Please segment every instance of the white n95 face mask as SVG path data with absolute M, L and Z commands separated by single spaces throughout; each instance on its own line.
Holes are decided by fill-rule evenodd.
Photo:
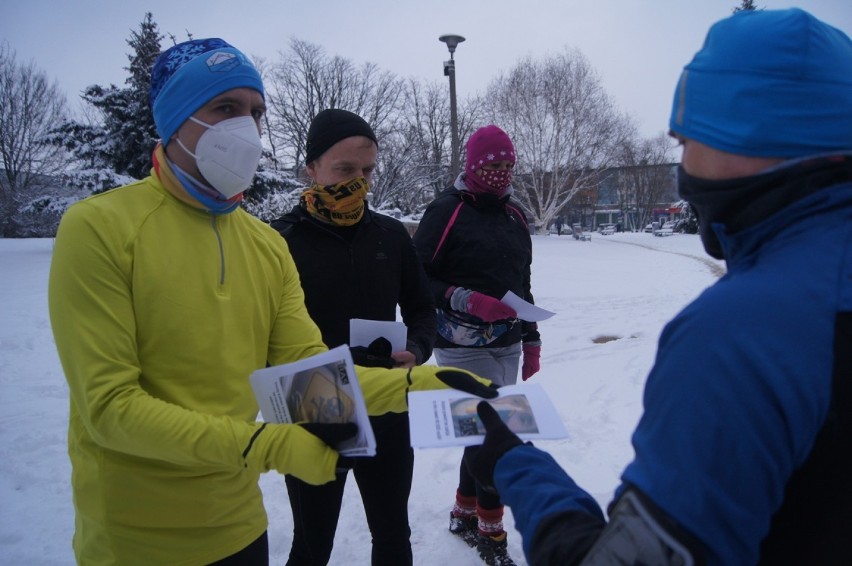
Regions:
M 248 116 L 227 119 L 211 126 L 191 116 L 188 119 L 208 129 L 199 137 L 194 153 L 190 152 L 178 137 L 176 139 L 181 148 L 194 158 L 199 171 L 207 182 L 226 198 L 230 198 L 244 191 L 250 186 L 262 154 L 262 145 L 255 120 Z

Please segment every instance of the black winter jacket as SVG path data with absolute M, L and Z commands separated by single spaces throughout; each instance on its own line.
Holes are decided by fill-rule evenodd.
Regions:
M 354 318 L 390 321 L 396 320 L 397 305 L 408 331 L 407 350 L 414 354 L 419 365 L 431 357 L 436 331 L 434 304 L 427 279 L 418 260 L 410 237 L 405 227 L 398 220 L 366 209 L 361 221 L 353 227 L 334 226 L 314 220 L 299 204 L 294 209 L 271 224 L 286 240 L 299 272 L 308 312 L 319 327 L 325 344 L 330 348 L 349 343 L 349 319 Z
M 437 308 L 450 312 L 449 297 L 452 293 L 452 287 L 461 287 L 480 292 L 495 298 L 502 298 L 508 290 L 533 304 L 531 282 L 532 243 L 526 217 L 518 204 L 510 200 L 508 196 L 500 198 L 484 194 L 476 194 L 450 187 L 444 190 L 427 208 L 413 238 L 418 254 L 430 281 Z M 521 321 L 510 321 L 511 327 L 506 333 L 484 347 L 503 347 L 522 341 L 538 341 L 539 337 L 535 324 Z M 448 348 L 461 346 L 438 335 L 435 347 Z

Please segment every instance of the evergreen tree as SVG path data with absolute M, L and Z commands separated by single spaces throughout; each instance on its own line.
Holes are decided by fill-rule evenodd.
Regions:
M 741 5 L 733 9 L 732 12 L 735 13 L 742 11 L 754 11 L 758 10 L 757 6 L 755 5 L 754 0 L 742 0 Z
M 159 138 L 151 111 L 149 95 L 151 69 L 160 53 L 162 35 L 159 32 L 156 24 L 152 19 L 152 13 L 148 12 L 140 26 L 140 30 L 132 33 L 128 44 L 134 49 L 134 54 L 128 56 L 130 61 L 130 76 L 126 82 L 129 86 L 131 103 L 136 114 L 137 123 L 131 134 L 135 137 L 128 147 L 129 162 L 126 173 L 137 178 L 145 177 L 149 172 L 151 165 L 151 153 Z
M 66 121 L 53 130 L 48 138 L 50 143 L 63 148 L 74 156 L 74 167 L 61 175 L 61 184 L 69 188 L 71 193 L 79 196 L 80 192 L 100 193 L 112 188 L 132 182 L 133 178 L 126 175 L 116 173 L 111 166 L 112 146 L 107 133 L 102 126 L 71 121 Z
M 96 109 L 101 117 L 101 124 L 83 124 L 68 120 L 53 131 L 53 142 L 70 150 L 79 161 L 79 169 L 85 171 L 85 179 L 99 179 L 99 182 L 89 185 L 95 193 L 110 188 L 107 184 L 114 180 L 128 177 L 138 179 L 148 175 L 151 165 L 151 153 L 158 139 L 149 102 L 149 89 L 151 69 L 160 51 L 161 34 L 149 11 L 136 31 L 132 31 L 127 43 L 132 49 L 132 53 L 128 54 L 129 66 L 125 68 L 129 73 L 125 87 L 93 85 L 85 89 L 81 97 L 92 107 Z
M 157 25 L 152 18 L 152 12 L 147 12 L 137 31 L 132 31 L 127 43 L 132 49 L 132 53 L 128 54 L 129 66 L 125 68 L 130 74 L 125 82 L 127 87 L 123 89 L 112 88 L 104 93 L 99 101 L 107 119 L 105 124 L 109 137 L 114 140 L 113 166 L 115 171 L 136 178 L 147 176 L 151 167 L 151 154 L 158 138 L 149 101 L 150 74 L 154 63 L 160 52 L 160 42 L 163 36 L 159 33 Z

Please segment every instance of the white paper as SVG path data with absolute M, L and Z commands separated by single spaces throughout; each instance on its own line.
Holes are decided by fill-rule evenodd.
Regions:
M 483 442 L 485 430 L 476 412 L 476 405 L 484 399 L 452 389 L 414 392 L 409 393 L 409 410 L 411 445 L 418 448 L 476 445 Z M 550 399 L 539 384 L 529 383 L 500 387 L 498 398 L 487 400 L 497 411 L 504 423 L 522 439 L 527 440 L 564 438 L 568 436 L 566 429 Z
M 500 301 L 512 307 L 517 313 L 518 318 L 525 321 L 534 322 L 542 321 L 552 317 L 555 313 L 542 308 L 526 301 L 515 294 L 511 291 L 508 291 Z
M 344 345 L 323 353 L 295 362 L 257 370 L 249 378 L 264 421 L 274 423 L 295 423 L 302 422 L 339 423 L 352 422 L 358 424 L 358 433 L 354 438 L 343 441 L 337 448 L 341 455 L 348 456 L 375 456 L 376 443 L 349 349 Z
M 385 321 L 362 319 L 350 319 L 350 346 L 361 346 L 368 347 L 376 338 L 383 337 L 389 340 L 391 344 L 391 351 L 396 352 L 405 351 L 407 344 L 407 328 L 403 322 L 397 321 Z

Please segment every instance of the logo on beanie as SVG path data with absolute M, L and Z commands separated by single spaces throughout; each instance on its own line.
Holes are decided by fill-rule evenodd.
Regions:
M 212 72 L 227 72 L 240 65 L 240 60 L 234 53 L 218 52 L 209 57 L 206 62 L 208 69 Z

